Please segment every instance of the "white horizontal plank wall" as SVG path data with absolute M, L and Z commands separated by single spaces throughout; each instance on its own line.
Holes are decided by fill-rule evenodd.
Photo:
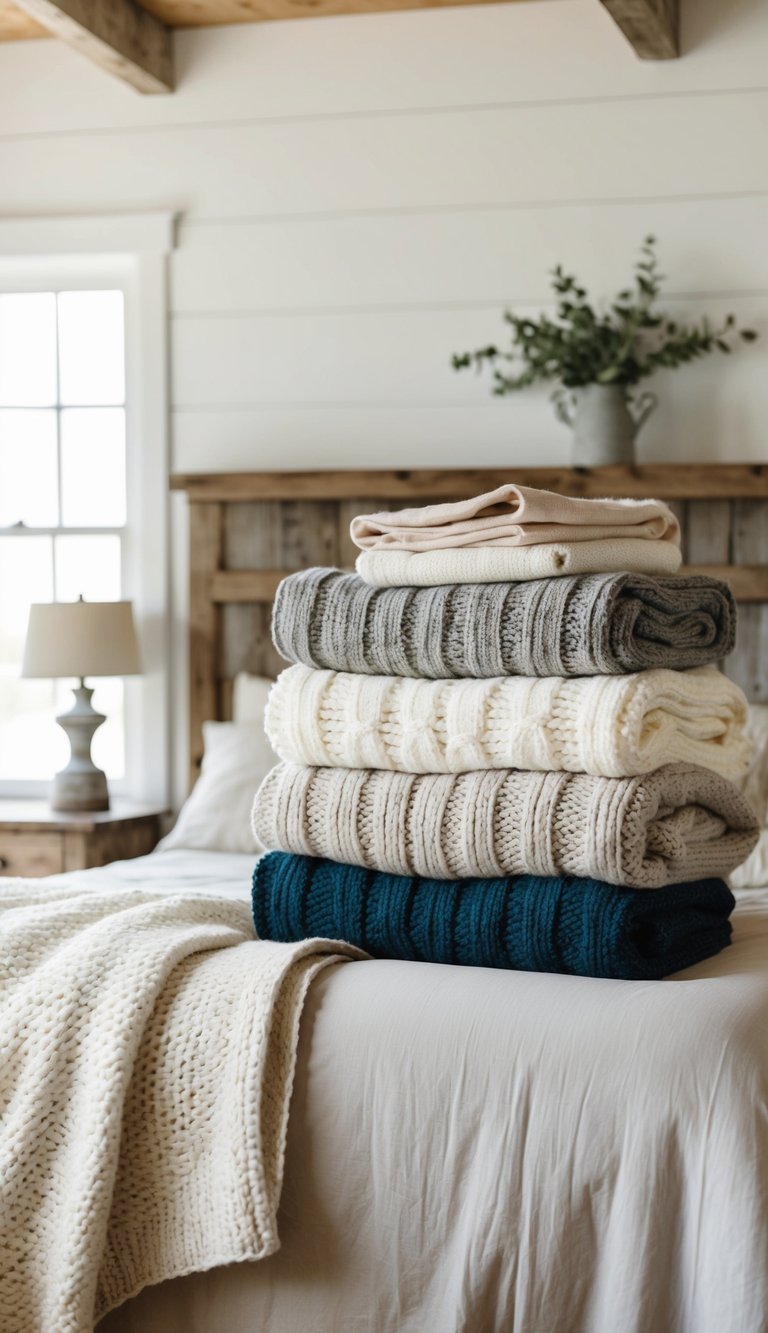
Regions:
M 494 401 L 484 379 L 450 370 L 450 353 L 503 337 L 501 308 L 534 309 L 547 300 L 547 271 L 560 260 L 605 297 L 625 281 L 639 240 L 649 231 L 658 235 L 671 306 L 682 317 L 733 310 L 766 336 L 750 348 L 656 379 L 661 405 L 642 434 L 639 452 L 644 459 L 765 459 L 768 410 L 768 7 L 764 0 L 683 0 L 682 59 L 640 63 L 596 0 L 532 0 L 521 3 L 181 32 L 175 35 L 180 90 L 172 97 L 143 99 L 57 43 L 42 41 L 0 46 L 0 209 L 5 216 L 175 209 L 181 217 L 171 269 L 173 464 L 178 469 L 560 462 L 568 457 L 568 433 L 553 417 L 545 390 Z

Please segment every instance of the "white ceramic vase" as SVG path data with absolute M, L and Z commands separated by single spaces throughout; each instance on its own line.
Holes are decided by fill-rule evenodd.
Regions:
M 573 431 L 572 463 L 574 467 L 593 467 L 611 465 L 632 465 L 635 461 L 635 440 L 640 429 L 657 404 L 656 397 L 647 391 L 631 398 L 623 385 L 603 385 L 594 383 L 571 391 L 563 391 L 554 399 L 557 417 Z

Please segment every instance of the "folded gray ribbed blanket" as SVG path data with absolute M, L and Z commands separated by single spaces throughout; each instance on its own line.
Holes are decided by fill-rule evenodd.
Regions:
M 279 586 L 274 604 L 273 635 L 276 647 L 285 659 L 313 667 L 360 673 L 441 679 L 451 677 L 493 677 L 506 675 L 569 676 L 628 673 L 655 667 L 683 669 L 716 662 L 732 651 L 737 613 L 731 591 L 723 582 L 703 576 L 654 577 L 638 574 L 591 574 L 516 583 L 463 584 L 413 588 L 375 588 L 356 575 L 330 569 L 315 568 L 288 576 Z
M 672 883 L 726 875 L 748 856 L 757 841 L 757 823 L 751 807 L 733 784 L 704 768 L 673 764 L 641 777 L 613 779 L 580 774 L 503 770 L 447 775 L 417 775 L 380 770 L 304 767 L 281 763 L 266 776 L 255 797 L 251 824 L 258 840 L 266 847 L 394 873 L 448 879 L 534 874 L 545 876 L 567 874 L 601 879 L 613 884 L 650 889 Z

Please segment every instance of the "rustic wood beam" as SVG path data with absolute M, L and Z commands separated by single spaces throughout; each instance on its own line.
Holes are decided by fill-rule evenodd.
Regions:
M 174 83 L 170 29 L 132 0 L 14 0 L 19 8 L 92 61 L 143 93 L 165 93 L 173 91 Z
M 565 467 L 519 467 L 513 465 L 505 468 L 380 471 L 252 472 L 246 473 L 178 474 L 171 477 L 171 489 L 185 491 L 191 503 L 281 500 L 371 500 L 381 506 L 381 501 L 402 500 L 415 505 L 420 495 L 427 501 L 458 499 L 488 491 L 509 482 L 585 497 L 614 496 L 644 498 L 650 495 L 663 499 L 768 499 L 768 464 L 657 464 L 576 469 Z
M 216 605 L 246 604 L 270 604 L 274 599 L 278 584 L 293 571 L 287 570 L 234 570 L 218 571 L 212 576 L 210 584 L 210 599 Z M 736 602 L 749 603 L 768 603 L 768 565 L 693 564 L 682 568 L 679 573 L 706 575 L 730 584 Z
M 679 26 L 679 0 L 600 0 L 642 60 L 663 60 L 677 58 L 680 54 L 678 34 Z

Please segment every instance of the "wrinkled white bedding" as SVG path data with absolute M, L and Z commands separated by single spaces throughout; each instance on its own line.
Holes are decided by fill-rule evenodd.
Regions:
M 267 1260 L 187 1277 L 149 1290 L 101 1322 L 100 1333 L 601 1333 L 763 1333 L 768 1325 L 768 893 L 767 889 L 743 894 L 734 918 L 734 944 L 718 957 L 664 982 L 635 983 L 377 961 L 331 969 L 315 982 L 304 1012 L 280 1217 L 281 1251 Z M 149 885 L 248 893 L 251 858 L 175 852 L 117 865 L 109 873 Z

